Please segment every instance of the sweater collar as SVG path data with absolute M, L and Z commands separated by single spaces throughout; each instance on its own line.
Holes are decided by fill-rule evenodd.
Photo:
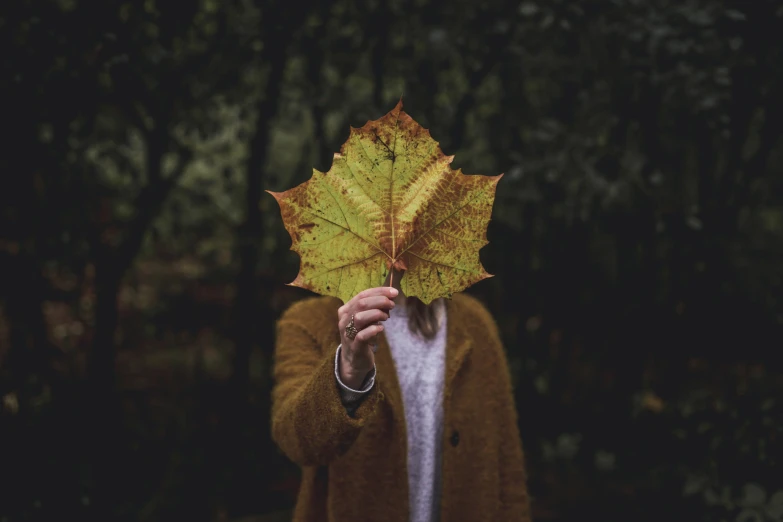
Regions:
M 465 325 L 468 318 L 468 311 L 464 301 L 457 296 L 446 300 L 447 323 L 446 340 L 446 364 L 444 382 L 444 404 L 447 409 L 453 388 L 453 383 L 473 349 L 473 341 Z M 401 401 L 401 391 L 388 341 L 384 333 L 379 338 L 379 347 L 376 357 L 382 382 L 386 383 L 386 393 L 392 402 Z

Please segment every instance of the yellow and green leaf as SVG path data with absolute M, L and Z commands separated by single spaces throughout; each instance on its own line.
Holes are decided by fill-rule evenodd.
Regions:
M 418 297 L 426 304 L 439 297 L 448 297 L 491 275 L 486 272 L 479 260 L 479 250 L 487 243 L 486 234 L 498 181 L 503 176 L 466 175 L 449 167 L 454 157 L 444 155 L 430 133 L 404 112 L 401 100 L 393 110 L 378 120 L 367 122 L 362 128 L 352 128 L 348 139 L 334 158 L 331 169 L 325 173 L 314 170 L 312 179 L 282 193 L 270 192 L 279 203 L 284 224 L 292 239 L 292 249 L 301 256 L 300 272 L 291 284 L 322 294 L 336 296 L 345 302 L 362 290 L 383 285 L 392 266 L 404 272 L 400 285 L 405 295 Z

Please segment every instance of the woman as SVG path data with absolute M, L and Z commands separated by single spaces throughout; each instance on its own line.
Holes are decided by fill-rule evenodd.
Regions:
M 477 299 L 458 293 L 450 300 L 440 299 L 427 306 L 417 299 L 404 297 L 398 286 L 365 289 L 343 305 L 334 297 L 311 298 L 294 304 L 278 322 L 272 414 L 273 437 L 284 453 L 304 469 L 293 522 L 335 521 L 339 522 L 530 521 L 524 462 L 507 364 L 495 322 Z M 400 281 L 402 273 L 397 272 L 392 281 Z

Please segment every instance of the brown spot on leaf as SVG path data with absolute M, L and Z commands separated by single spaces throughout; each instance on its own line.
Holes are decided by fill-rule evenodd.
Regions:
M 407 272 L 402 283 L 407 294 L 421 298 L 426 304 L 439 297 L 448 297 L 489 276 L 480 263 L 478 252 L 486 243 L 486 230 L 494 200 L 498 176 L 465 175 L 449 166 L 454 156 L 445 156 L 430 133 L 404 112 L 401 100 L 391 112 L 357 129 L 351 128 L 349 136 L 328 173 L 316 172 L 310 180 L 285 192 L 272 194 L 279 203 L 284 224 L 292 237 L 294 250 L 302 241 L 310 242 L 312 248 L 297 250 L 301 258 L 300 272 L 291 284 L 348 301 L 354 295 L 342 295 L 364 289 L 350 284 L 336 284 L 344 277 L 370 285 L 381 285 L 391 267 Z M 316 237 L 309 233 L 317 224 L 311 221 L 315 215 L 319 219 L 318 226 L 331 239 L 312 245 Z M 388 169 L 387 159 L 395 162 L 393 169 Z

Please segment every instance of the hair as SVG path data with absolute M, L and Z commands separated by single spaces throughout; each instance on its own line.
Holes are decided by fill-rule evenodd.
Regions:
M 438 322 L 435 308 L 432 304 L 428 305 L 424 304 L 421 300 L 415 297 L 406 297 L 406 306 L 408 313 L 408 325 L 411 332 L 418 334 L 427 339 L 433 339 L 438 330 Z

